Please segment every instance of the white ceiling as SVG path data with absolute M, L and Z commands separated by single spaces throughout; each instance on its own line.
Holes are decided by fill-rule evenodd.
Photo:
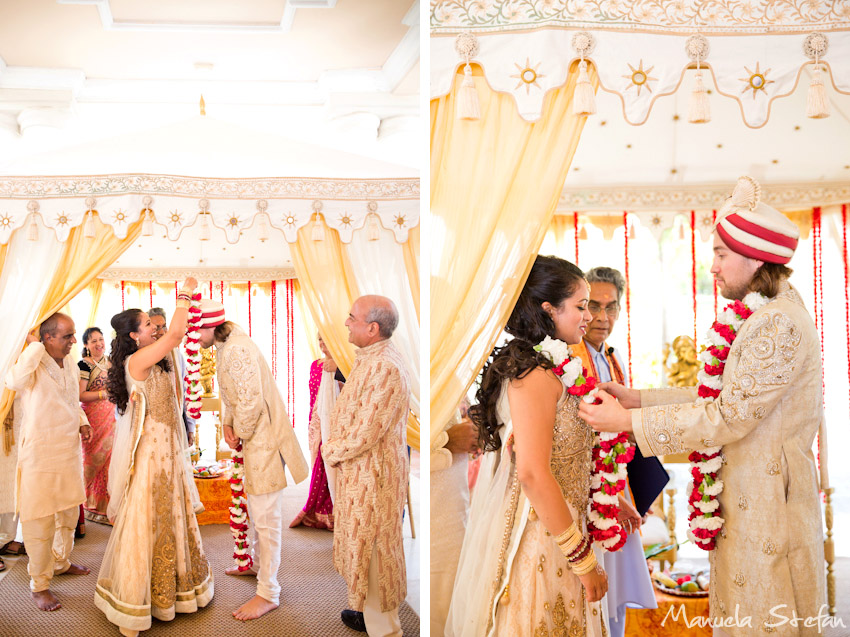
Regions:
M 143 140 L 153 131 L 175 133 L 161 154 L 185 154 L 182 174 L 198 174 L 201 154 L 195 139 L 178 134 L 199 114 L 199 100 L 203 94 L 208 116 L 218 121 L 220 133 L 232 126 L 216 160 L 218 175 L 231 169 L 246 172 L 246 155 L 266 162 L 263 175 L 287 166 L 273 160 L 275 150 L 285 155 L 288 139 L 402 166 L 418 168 L 419 110 L 419 3 L 412 0 L 257 0 L 240 3 L 224 0 L 3 0 L 0 4 L 0 172 L 7 174 L 41 174 L 41 165 L 49 173 L 81 173 L 70 160 L 64 170 L 56 158 L 68 153 L 86 163 L 107 162 L 112 154 L 127 159 L 134 150 L 125 146 Z M 303 152 L 304 146 L 295 146 L 289 156 Z M 330 8 L 300 8 L 324 4 Z M 173 172 L 150 167 L 150 172 Z
M 687 121 L 688 103 L 694 80 L 690 71 L 676 94 L 660 98 L 655 104 L 646 124 L 634 127 L 624 121 L 620 97 L 600 90 L 596 96 L 598 113 L 587 120 L 565 185 L 569 187 L 595 187 L 621 184 L 690 186 L 707 183 L 733 183 L 740 175 L 749 175 L 766 183 L 824 181 L 850 182 L 850 95 L 839 94 L 827 83 L 826 90 L 830 100 L 831 117 L 811 120 L 805 116 L 808 79 L 807 74 L 792 95 L 773 101 L 768 123 L 761 129 L 749 129 L 743 122 L 737 102 L 713 92 L 709 95 L 712 120 L 704 124 L 692 124 Z M 712 89 L 708 73 L 707 89 Z

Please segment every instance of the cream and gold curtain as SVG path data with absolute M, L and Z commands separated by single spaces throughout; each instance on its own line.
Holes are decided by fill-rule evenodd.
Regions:
M 307 309 L 304 314 L 311 317 L 343 375 L 350 375 L 355 349 L 348 341 L 348 334 L 344 323 L 352 304 L 363 292 L 352 267 L 350 246 L 343 246 L 336 230 L 324 227 L 324 240 L 314 242 L 311 237 L 313 227 L 309 225 L 299 230 L 298 242 L 290 245 L 294 265 L 299 283 L 298 299 Z M 408 280 L 414 267 L 418 277 L 418 246 L 406 244 L 403 248 L 403 260 Z M 416 413 L 411 412 L 408 421 L 408 444 L 415 449 L 419 450 L 420 426 Z M 383 289 L 379 281 L 371 281 L 371 287 L 378 290 Z M 408 243 L 418 240 L 418 232 L 411 234 Z M 418 286 L 417 293 L 411 301 L 418 306 Z M 366 268 L 377 272 L 373 264 Z M 393 276 L 399 276 L 399 272 L 393 272 Z
M 290 244 L 293 263 L 301 288 L 303 297 L 317 327 L 334 360 L 344 375 L 349 376 L 354 358 L 354 348 L 348 341 L 348 334 L 344 324 L 354 300 L 360 296 L 347 255 L 343 249 L 337 230 L 324 227 L 324 239 L 316 242 L 311 239 L 312 223 L 299 229 L 297 242 Z
M 84 226 L 73 227 L 64 245 L 62 254 L 55 269 L 51 282 L 40 308 L 35 326 L 40 325 L 47 317 L 63 308 L 75 296 L 93 281 L 97 275 L 114 262 L 141 234 L 141 221 L 137 222 L 129 227 L 126 238 L 120 239 L 116 237 L 111 227 L 104 225 L 95 219 L 96 236 L 92 238 L 84 238 Z M 12 405 L 15 393 L 5 388 L 0 402 L 0 422 L 4 419 Z M 6 370 L 2 370 L 4 377 Z
M 420 312 L 420 237 L 419 225 L 409 231 L 408 241 L 404 245 L 404 253 L 405 269 L 407 274 L 408 282 L 415 307 L 417 319 L 421 321 Z
M 450 94 L 431 101 L 431 325 L 430 337 L 431 409 L 431 442 L 442 430 L 493 348 L 521 289 L 551 220 L 586 118 L 573 115 L 571 107 L 577 79 L 577 63 L 572 66 L 566 84 L 546 95 L 541 119 L 531 124 L 520 117 L 512 96 L 491 91 L 479 67 L 472 66 L 482 114 L 480 121 L 467 121 L 456 118 L 456 100 L 463 78 L 462 68 L 457 74 Z M 589 69 L 592 83 L 598 85 L 595 69 Z

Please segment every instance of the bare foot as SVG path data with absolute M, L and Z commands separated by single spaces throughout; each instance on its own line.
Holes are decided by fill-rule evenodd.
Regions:
M 234 566 L 225 570 L 225 574 L 233 576 L 250 576 L 257 577 L 257 571 L 252 568 L 242 571 L 240 571 L 238 567 Z
M 86 575 L 90 573 L 90 569 L 84 566 L 73 564 L 71 564 L 69 568 L 61 574 L 82 575 Z
M 237 619 L 244 621 L 258 618 L 267 613 L 277 608 L 278 604 L 269 601 L 256 594 L 252 599 L 245 603 L 240 608 L 233 612 L 233 616 Z
M 37 592 L 32 592 L 31 596 L 40 610 L 47 611 L 54 611 L 60 609 L 61 605 L 57 598 L 52 593 L 49 589 Z

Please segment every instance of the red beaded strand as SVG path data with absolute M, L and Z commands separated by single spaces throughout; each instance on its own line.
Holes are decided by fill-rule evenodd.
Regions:
M 125 309 L 125 281 L 121 280 L 120 282 L 121 296 L 121 306 L 123 312 Z
M 153 308 L 153 291 L 152 280 L 149 280 L 149 297 L 150 303 L 149 307 Z
M 574 229 L 575 253 L 575 265 L 578 266 L 579 258 L 579 232 L 578 213 L 577 211 L 573 213 Z
M 629 240 L 628 213 L 624 210 L 623 215 L 624 239 L 625 275 L 626 299 L 627 323 L 627 345 L 629 382 L 634 387 L 634 381 L 632 375 L 632 354 L 631 331 L 631 314 L 630 291 L 629 254 Z
M 695 222 L 695 212 L 693 209 L 690 213 L 691 247 L 692 259 L 692 267 L 691 271 L 692 279 L 692 294 L 693 316 L 693 329 L 694 343 L 696 346 L 697 340 L 697 266 L 695 246 L 696 223 Z
M 223 280 L 221 281 L 220 282 L 220 300 L 223 306 L 224 302 L 224 284 Z
M 716 279 L 712 278 L 713 284 L 714 308 L 714 318 L 715 322 L 717 321 L 718 311 L 718 291 Z M 712 221 L 713 227 L 716 222 L 717 212 L 716 210 L 712 210 Z
M 848 293 L 848 286 L 850 286 L 850 273 L 848 270 L 848 252 L 847 229 L 847 204 L 842 204 L 842 253 L 844 273 L 845 319 L 845 334 L 848 362 L 847 368 L 848 374 L 848 389 L 850 389 L 850 296 Z
M 277 329 L 276 286 L 276 281 L 272 280 L 271 283 L 271 315 L 272 337 L 272 373 L 276 380 L 277 377 Z

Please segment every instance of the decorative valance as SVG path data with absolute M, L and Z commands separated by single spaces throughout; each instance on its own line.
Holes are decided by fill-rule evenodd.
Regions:
M 369 224 L 391 230 L 399 243 L 406 242 L 409 229 L 418 225 L 420 185 L 418 178 L 382 179 L 311 179 L 289 178 L 250 179 L 213 179 L 151 174 L 125 174 L 119 175 L 40 177 L 0 177 L 0 244 L 7 244 L 13 232 L 38 215 L 46 226 L 54 230 L 59 241 L 66 241 L 71 228 L 83 224 L 96 214 L 102 223 L 110 225 L 118 238 L 125 238 L 129 225 L 145 217 L 144 235 L 153 234 L 153 223 L 164 226 L 169 240 L 176 241 L 185 227 L 200 223 L 202 231 L 211 227 L 222 229 L 229 243 L 236 243 L 242 231 L 257 223 L 260 234 L 267 234 L 269 226 L 281 230 L 287 242 L 295 243 L 298 229 L 311 222 L 324 224 L 337 230 L 343 243 L 351 242 L 352 232 Z
M 294 267 L 286 268 L 228 268 L 224 269 L 216 268 L 110 268 L 100 273 L 97 278 L 103 280 L 125 281 L 130 282 L 169 281 L 182 281 L 191 276 L 201 282 L 212 282 L 279 281 L 297 278 Z
M 675 93 L 691 67 L 705 70 L 707 88 L 738 102 L 745 125 L 756 129 L 767 124 L 773 100 L 791 94 L 802 80 L 805 85 L 831 82 L 836 91 L 850 94 L 850 11 L 844 3 L 756 3 L 734 0 L 722 3 L 597 0 L 580 3 L 569 0 L 438 0 L 431 5 L 431 98 L 448 94 L 458 68 L 467 63 L 480 65 L 491 89 L 512 94 L 521 117 L 532 122 L 539 118 L 546 93 L 564 84 L 572 64 L 583 59 L 594 64 L 599 77 L 599 89 L 619 95 L 625 120 L 634 126 L 646 123 L 656 99 Z M 465 42 L 456 48 L 457 34 L 464 34 Z M 819 110 L 810 117 L 827 116 Z
M 628 212 L 628 225 L 638 224 L 649 229 L 656 239 L 660 239 L 664 230 L 678 225 L 683 228 L 690 224 L 690 212 L 694 211 L 694 227 L 704 241 L 710 237 L 715 219 L 713 211 L 720 208 L 730 193 L 728 184 L 706 184 L 697 186 L 644 186 L 564 187 L 555 214 L 574 218 L 572 224 L 579 230 L 588 227 L 600 228 L 605 239 L 610 240 L 616 231 L 624 227 L 623 213 Z M 780 210 L 800 228 L 802 239 L 808 238 L 812 225 L 812 208 L 819 207 L 825 217 L 840 213 L 842 204 L 850 202 L 850 183 L 811 182 L 787 184 L 761 184 L 762 201 Z

